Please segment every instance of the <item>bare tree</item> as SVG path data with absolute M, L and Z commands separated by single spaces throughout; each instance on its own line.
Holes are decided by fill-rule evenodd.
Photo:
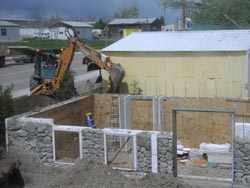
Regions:
M 172 7 L 172 5 L 174 1 L 175 0 L 157 0 L 157 4 L 163 9 L 163 12 L 164 24 L 166 24 L 166 18 L 167 20 L 166 16 L 166 12 L 167 8 Z
M 126 7 L 121 9 L 122 10 L 120 10 L 116 12 L 115 11 L 114 18 L 138 18 L 139 14 L 138 8 L 136 6 L 132 6 L 127 8 Z

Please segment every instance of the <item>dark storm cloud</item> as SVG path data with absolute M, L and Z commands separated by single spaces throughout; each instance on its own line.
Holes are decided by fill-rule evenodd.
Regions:
M 141 17 L 160 17 L 162 14 L 162 9 L 157 5 L 156 0 L 66 0 L 30 0 L 1 0 L 0 13 L 0 17 L 35 18 L 39 15 L 44 18 L 48 17 L 52 15 L 58 15 L 64 18 L 75 18 L 94 17 L 97 19 L 104 17 L 109 17 L 113 16 L 115 12 L 125 7 L 129 7 L 135 5 L 138 9 Z M 168 15 L 168 20 L 172 18 L 173 11 Z

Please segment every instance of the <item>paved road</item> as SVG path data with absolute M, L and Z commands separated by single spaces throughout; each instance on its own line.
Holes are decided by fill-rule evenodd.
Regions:
M 2 68 L 0 68 L 0 85 L 2 85 L 4 89 L 5 88 L 10 85 L 14 85 L 13 91 L 12 93 L 13 97 L 19 97 L 17 96 L 27 95 L 29 92 L 29 81 L 30 77 L 34 71 L 34 64 L 24 64 L 20 63 L 18 64 L 13 61 L 9 58 L 6 62 L 6 67 Z M 95 71 L 87 73 L 87 67 L 86 65 L 82 65 L 82 55 L 80 52 L 76 52 L 71 66 L 71 70 L 73 70 L 75 74 L 75 82 L 80 82 L 88 79 L 95 78 L 99 75 L 99 71 Z

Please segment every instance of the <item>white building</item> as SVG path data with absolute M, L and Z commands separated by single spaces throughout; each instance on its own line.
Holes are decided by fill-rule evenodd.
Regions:
M 65 29 L 68 27 L 73 27 L 76 31 L 77 34 L 80 39 L 85 39 L 89 40 L 92 39 L 92 28 L 94 27 L 89 24 L 84 22 L 68 21 L 61 21 L 55 24 L 50 27 L 51 35 L 51 39 L 55 39 L 66 40 L 67 38 L 66 34 L 65 33 Z M 73 34 L 72 31 L 71 34 Z
M 19 41 L 20 39 L 20 35 L 19 30 L 20 26 L 16 24 L 6 21 L 0 21 L 0 42 L 12 42 Z

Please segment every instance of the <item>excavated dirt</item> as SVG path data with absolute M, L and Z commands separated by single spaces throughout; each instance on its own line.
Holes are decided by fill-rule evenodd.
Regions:
M 158 174 L 148 174 L 142 178 L 128 177 L 123 174 L 119 172 L 114 170 L 108 166 L 103 165 L 92 160 L 88 159 L 77 163 L 76 165 L 71 168 L 67 169 L 56 177 L 47 187 L 52 188 L 86 188 L 118 188 L 134 188 L 132 187 L 141 188 L 151 188 L 155 187 L 160 188 L 180 188 L 191 187 L 180 180 L 170 176 Z
M 14 105 L 15 113 L 16 115 L 21 114 L 27 112 L 33 111 L 46 106 L 57 103 L 58 101 L 47 96 L 41 95 L 38 95 L 34 96 L 25 96 L 14 99 Z

